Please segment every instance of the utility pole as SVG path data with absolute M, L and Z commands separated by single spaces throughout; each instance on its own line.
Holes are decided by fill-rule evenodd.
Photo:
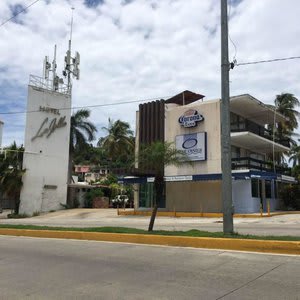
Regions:
M 227 0 L 221 0 L 221 117 L 221 154 L 222 176 L 222 191 L 223 213 L 223 230 L 224 234 L 229 234 L 233 233 L 233 217 L 232 194 L 232 185 L 231 162 L 231 152 L 230 129 L 230 110 L 229 87 L 229 74 L 230 66 L 228 56 L 228 27 L 227 4 Z

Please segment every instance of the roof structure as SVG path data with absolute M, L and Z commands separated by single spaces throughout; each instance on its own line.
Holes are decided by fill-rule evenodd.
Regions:
M 165 99 L 165 103 L 174 103 L 180 105 L 187 105 L 196 101 L 199 100 L 203 99 L 205 96 L 200 94 L 195 93 L 187 90 L 184 91 L 166 100 Z
M 230 111 L 235 113 L 247 119 L 263 126 L 266 124 L 271 124 L 281 122 L 288 120 L 283 115 L 279 113 L 270 105 L 265 104 L 254 97 L 248 94 L 243 94 L 231 97 L 230 98 Z

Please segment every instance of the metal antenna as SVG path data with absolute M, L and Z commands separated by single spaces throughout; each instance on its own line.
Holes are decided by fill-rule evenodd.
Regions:
M 79 80 L 80 74 L 79 63 L 80 65 L 80 56 L 78 52 L 75 53 L 75 57 L 71 56 L 72 37 L 73 25 L 73 15 L 74 7 L 71 7 L 72 11 L 70 29 L 70 37 L 68 47 L 65 58 L 65 67 L 63 71 L 63 76 L 67 78 L 67 84 L 68 90 L 71 94 L 72 89 L 72 85 L 71 74 L 78 80 Z
M 56 83 L 55 85 L 56 77 L 56 71 L 57 67 L 56 60 L 56 55 L 57 45 L 55 45 L 54 48 L 54 56 L 52 64 L 53 85 L 53 90 L 56 90 Z
M 75 8 L 73 6 L 71 9 L 72 11 L 71 18 L 71 22 L 70 37 L 70 42 L 72 40 L 72 36 L 73 22 L 73 12 Z
M 71 48 L 72 38 L 73 22 L 73 12 L 75 8 L 73 7 L 71 7 L 72 12 L 71 15 L 70 33 L 69 45 L 68 54 L 69 60 L 71 57 Z M 71 90 L 71 74 L 72 73 L 68 72 L 68 90 Z M 70 60 L 69 62 L 69 67 L 70 65 Z

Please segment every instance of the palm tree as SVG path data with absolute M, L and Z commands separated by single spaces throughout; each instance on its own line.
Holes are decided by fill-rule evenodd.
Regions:
M 276 99 L 274 100 L 275 106 L 275 110 L 279 113 L 286 117 L 287 120 L 278 124 L 276 131 L 276 137 L 280 140 L 285 140 L 289 141 L 290 146 L 293 145 L 297 145 L 293 138 L 294 134 L 293 131 L 298 128 L 298 122 L 297 118 L 299 118 L 300 114 L 296 109 L 300 104 L 299 100 L 291 93 L 283 93 L 276 96 Z
M 74 152 L 74 148 L 77 147 L 83 147 L 87 145 L 87 144 L 95 139 L 95 134 L 97 130 L 94 124 L 87 120 L 90 116 L 90 110 L 86 109 L 81 109 L 71 116 L 70 140 L 70 151 Z
M 154 204 L 152 213 L 148 229 L 148 231 L 152 231 L 154 225 L 157 209 L 158 203 L 162 200 L 163 196 L 164 188 L 164 167 L 171 165 L 177 166 L 185 162 L 189 161 L 187 155 L 183 151 L 175 149 L 172 143 L 164 142 L 157 141 L 148 145 L 142 145 L 142 146 L 138 154 L 138 159 L 139 167 L 142 171 L 147 170 L 147 174 L 152 174 L 154 177 L 154 187 L 155 191 Z
M 95 139 L 95 134 L 97 130 L 94 124 L 87 120 L 90 116 L 90 110 L 85 109 L 81 109 L 71 116 L 70 134 L 69 157 L 69 181 L 71 181 L 71 177 L 73 168 L 73 155 L 76 148 L 83 148 L 88 145 L 88 141 L 89 143 Z
M 290 151 L 289 163 L 290 162 L 292 162 L 293 166 L 294 167 L 298 165 L 300 165 L 300 145 L 293 145 Z
M 98 146 L 103 147 L 112 161 L 117 161 L 121 156 L 126 160 L 130 156 L 131 156 L 134 151 L 134 143 L 133 132 L 130 128 L 129 123 L 120 120 L 114 121 L 109 118 L 109 122 L 108 127 L 102 127 L 102 129 L 106 131 L 107 135 L 103 138 L 98 141 Z
M 278 123 L 275 129 L 273 125 L 269 125 L 268 127 L 270 131 L 274 131 L 274 136 L 277 141 L 287 142 L 287 146 L 292 147 L 296 146 L 297 144 L 294 138 L 297 134 L 293 131 L 298 128 L 298 121 L 297 119 L 300 115 L 300 114 L 296 109 L 300 104 L 299 100 L 291 93 L 283 93 L 275 97 L 274 104 L 276 105 L 270 105 L 275 111 L 286 117 L 286 121 Z M 278 164 L 282 164 L 285 163 L 285 153 L 275 153 L 275 159 Z
M 298 123 L 297 118 L 299 118 L 300 114 L 296 109 L 300 104 L 299 100 L 292 94 L 290 93 L 283 93 L 281 94 L 276 96 L 276 98 L 274 102 L 275 104 L 276 111 L 283 115 L 287 118 L 287 121 L 279 124 L 281 128 L 282 131 L 289 132 L 293 132 L 293 130 L 298 128 Z
M 23 146 L 18 147 L 15 142 L 11 146 L 5 149 L 5 155 L 0 156 L 0 192 L 4 195 L 6 195 L 9 199 L 14 201 L 15 207 L 15 214 L 19 214 L 20 192 L 23 184 L 22 177 L 25 171 L 22 167 L 23 155 L 24 150 Z

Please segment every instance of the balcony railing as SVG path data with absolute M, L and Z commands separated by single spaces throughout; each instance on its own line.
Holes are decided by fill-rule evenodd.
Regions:
M 252 170 L 257 170 L 261 171 L 274 172 L 274 164 L 271 162 L 264 161 L 252 158 L 253 157 L 242 157 L 238 158 L 232 158 L 232 170 L 241 170 L 245 169 Z M 283 167 L 281 166 L 275 165 L 275 172 L 279 174 L 291 175 L 290 174 L 290 168 Z
M 273 134 L 272 130 L 269 130 L 266 128 L 248 120 L 246 120 L 242 123 L 236 124 L 231 124 L 231 132 L 243 132 L 247 131 L 255 134 L 267 139 L 271 141 L 273 141 Z M 290 144 L 288 139 L 279 139 L 275 137 L 274 142 L 282 145 L 286 147 L 290 147 Z
M 40 88 L 51 91 L 55 91 L 63 94 L 70 95 L 71 92 L 69 87 L 65 84 L 58 82 L 55 88 L 53 88 L 53 80 L 43 78 L 38 76 L 32 75 L 30 75 L 29 81 L 29 85 L 32 86 L 39 88 Z

